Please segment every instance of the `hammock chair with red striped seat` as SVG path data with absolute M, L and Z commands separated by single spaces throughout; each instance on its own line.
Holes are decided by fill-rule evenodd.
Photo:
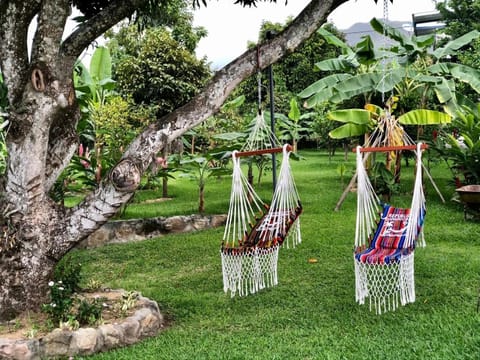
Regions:
M 356 292 L 356 302 L 364 304 L 366 297 L 370 299 L 370 311 L 374 307 L 377 314 L 391 310 L 395 310 L 399 304 L 404 305 L 415 302 L 414 263 L 414 251 L 417 245 L 424 247 L 425 243 L 422 232 L 426 210 L 422 181 L 422 163 L 421 156 L 424 145 L 418 144 L 411 146 L 403 146 L 402 150 L 414 149 L 416 153 L 416 163 L 415 182 L 412 200 L 410 208 L 397 208 L 387 204 L 381 205 L 379 199 L 375 193 L 364 166 L 362 152 L 375 151 L 391 151 L 391 148 L 365 148 L 357 147 L 357 212 L 354 259 Z

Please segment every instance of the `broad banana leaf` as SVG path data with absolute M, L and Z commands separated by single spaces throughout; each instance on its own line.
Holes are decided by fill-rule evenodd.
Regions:
M 315 65 L 319 70 L 324 71 L 349 71 L 359 66 L 358 62 L 357 64 L 356 64 L 350 60 L 344 58 L 340 59 L 336 58 L 338 59 L 329 59 L 322 61 L 316 63 Z
M 456 98 L 457 94 L 455 90 L 455 83 L 444 78 L 443 77 L 441 83 L 435 86 L 434 90 L 438 100 L 442 105 L 445 112 L 453 117 L 457 113 L 458 109 Z
M 321 26 L 317 31 L 317 33 L 323 36 L 327 42 L 327 43 L 338 47 L 342 49 L 344 53 L 351 55 L 353 55 L 353 52 L 349 45 Z
M 444 78 L 445 77 L 439 76 L 428 75 L 424 74 L 418 73 L 412 76 L 411 75 L 411 70 L 409 70 L 409 75 L 417 81 L 417 82 L 422 83 L 433 84 L 435 85 L 441 83 Z
M 232 141 L 246 137 L 246 135 L 245 133 L 235 132 L 231 132 L 227 133 L 223 133 L 214 135 L 211 137 L 218 140 Z
M 387 93 L 391 91 L 396 85 L 400 83 L 405 79 L 406 73 L 406 69 L 402 67 L 403 68 L 398 68 L 387 71 L 381 74 L 382 76 L 380 80 L 374 89 L 382 93 Z
M 416 109 L 402 115 L 397 119 L 400 124 L 407 125 L 426 125 L 445 124 L 451 122 L 451 116 L 445 113 L 437 111 L 425 109 Z
M 222 105 L 221 109 L 225 111 L 231 110 L 235 109 L 239 107 L 244 103 L 246 98 L 245 95 L 240 95 L 234 99 Z
M 330 100 L 335 103 L 339 103 L 352 97 L 361 94 L 375 91 L 378 84 L 381 81 L 383 74 L 377 73 L 370 73 L 366 74 L 362 74 L 350 77 L 342 82 L 335 85 L 334 96 Z
M 365 125 L 361 125 L 349 123 L 341 126 L 329 132 L 329 136 L 334 139 L 340 139 L 358 136 L 362 135 L 366 133 L 370 130 L 369 126 Z
M 475 69 L 471 67 L 460 64 L 450 63 L 436 63 L 428 68 L 431 73 L 436 74 L 443 76 L 449 75 L 471 86 L 476 92 L 480 92 L 480 71 Z
M 434 88 L 437 96 L 437 98 L 441 104 L 444 104 L 448 102 L 452 99 L 454 98 L 455 92 L 455 85 L 453 81 L 450 81 L 444 78 L 443 78 L 441 82 Z
M 471 86 L 475 91 L 480 93 L 480 71 L 475 69 L 471 67 L 460 64 L 450 63 L 436 63 L 428 68 L 429 72 L 443 76 L 449 75 Z
M 300 112 L 297 101 L 296 102 L 295 98 L 292 98 L 290 101 L 290 110 L 288 114 L 288 117 L 292 120 L 296 122 L 300 119 Z
M 472 41 L 480 37 L 480 32 L 476 30 L 473 30 L 449 42 L 445 46 L 438 48 L 431 54 L 436 57 L 437 61 L 446 56 L 451 54 L 455 51 L 470 43 Z
M 311 108 L 317 105 L 325 103 L 329 101 L 333 97 L 333 93 L 334 89 L 333 86 L 331 87 L 323 90 L 315 94 L 305 101 L 304 106 L 304 107 L 309 108 Z
M 93 79 L 98 82 L 102 80 L 107 78 L 111 78 L 112 74 L 111 73 L 112 67 L 111 58 L 109 50 L 106 47 L 102 46 L 96 49 L 93 54 L 90 63 L 90 74 Z
M 355 45 L 355 52 L 357 56 L 358 61 L 362 64 L 369 65 L 377 61 L 375 54 L 375 48 L 372 40 L 370 36 L 366 35 Z
M 349 74 L 334 74 L 325 77 L 321 79 L 310 85 L 297 95 L 302 98 L 306 98 L 311 96 L 326 89 L 330 88 L 336 84 L 345 81 L 353 76 Z
M 417 45 L 421 48 L 428 48 L 432 47 L 435 43 L 435 36 L 433 35 L 421 35 L 423 36 L 418 36 L 416 37 L 416 41 Z
M 385 34 L 392 39 L 396 40 L 407 52 L 411 55 L 422 50 L 418 43 L 413 40 L 417 39 L 413 36 L 409 37 L 400 31 L 381 22 L 374 17 L 370 22 L 373 29 L 379 33 Z M 428 43 L 428 37 L 424 37 L 422 40 L 423 47 L 425 43 Z M 431 44 L 435 43 L 434 42 L 434 38 L 432 34 L 431 39 L 432 37 Z
M 456 95 L 458 107 L 462 109 L 462 112 L 466 112 L 471 114 L 476 118 L 480 118 L 480 103 L 476 103 L 472 101 L 468 98 L 458 93 Z
M 346 123 L 361 125 L 369 125 L 373 123 L 371 117 L 372 113 L 370 111 L 362 109 L 344 109 L 340 110 L 330 111 L 327 115 L 330 120 Z
M 86 94 L 91 93 L 89 94 L 94 94 L 95 92 L 95 86 L 92 78 L 89 71 L 88 70 L 82 62 L 79 62 L 76 66 L 80 68 L 80 72 L 79 70 L 80 75 L 77 76 L 77 72 L 75 72 L 75 75 L 74 80 L 76 80 L 75 86 L 76 90 L 80 91 Z
M 451 75 L 455 78 L 469 85 L 478 93 L 480 93 L 480 71 L 471 67 L 460 64 L 454 64 L 452 63 L 448 65 Z

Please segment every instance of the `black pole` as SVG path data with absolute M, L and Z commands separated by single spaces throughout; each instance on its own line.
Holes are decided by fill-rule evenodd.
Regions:
M 271 127 L 271 137 L 272 147 L 276 147 L 275 138 L 274 136 L 275 132 L 275 124 L 274 109 L 273 78 L 273 74 L 272 65 L 269 65 L 268 69 L 269 77 L 269 82 L 270 104 Z M 275 192 L 276 184 L 276 154 L 272 152 L 272 178 L 273 188 Z
M 277 145 L 275 141 L 275 128 L 274 105 L 274 91 L 273 70 L 272 65 L 268 65 L 269 87 L 270 110 L 271 124 L 271 139 L 272 147 L 276 147 Z M 277 179 L 276 168 L 276 157 L 275 153 L 272 153 L 272 177 L 273 191 L 275 191 Z M 273 31 L 269 30 L 266 34 L 266 39 L 272 39 L 275 34 Z

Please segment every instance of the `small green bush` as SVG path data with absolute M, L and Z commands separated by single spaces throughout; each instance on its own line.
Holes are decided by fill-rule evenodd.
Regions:
M 60 326 L 63 322 L 72 327 L 84 325 L 95 325 L 101 318 L 103 303 L 104 298 L 97 298 L 90 300 L 78 298 L 76 293 L 80 289 L 79 285 L 81 278 L 81 264 L 73 261 L 69 257 L 65 257 L 57 266 L 54 272 L 54 280 L 49 282 L 50 290 L 50 302 L 42 306 L 42 310 L 48 314 L 54 326 Z
M 76 319 L 80 325 L 95 325 L 102 317 L 102 313 L 104 298 L 93 298 L 95 299 L 88 300 L 84 299 L 80 300 L 78 304 L 78 308 L 76 314 Z

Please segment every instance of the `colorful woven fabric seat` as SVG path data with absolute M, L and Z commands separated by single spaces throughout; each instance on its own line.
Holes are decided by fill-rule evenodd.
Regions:
M 392 248 L 369 248 L 359 253 L 355 254 L 355 258 L 359 261 L 364 263 L 373 264 L 388 264 L 397 263 L 400 261 L 401 257 L 410 254 L 413 250 L 413 248 L 409 248 L 405 249 L 401 248 L 400 249 Z
M 426 210 L 422 184 L 421 147 L 419 143 L 416 148 L 417 156 L 417 167 L 412 202 L 410 208 L 398 208 L 387 204 L 383 205 L 383 209 L 378 220 L 380 202 L 374 191 L 368 177 L 360 151 L 360 146 L 357 150 L 357 216 L 354 258 L 356 293 L 356 301 L 363 305 L 367 297 L 370 301 L 370 308 L 373 306 L 378 314 L 390 310 L 395 310 L 399 304 L 404 305 L 415 301 L 414 273 L 414 251 L 417 246 L 425 246 L 422 232 Z
M 257 221 L 243 245 L 249 247 L 257 246 L 263 248 L 278 245 L 282 245 L 288 234 L 290 229 L 303 211 L 300 201 L 298 201 L 298 206 L 293 209 L 283 211 L 269 212 L 262 216 L 262 218 Z
M 397 208 L 390 205 L 384 205 L 383 211 L 374 236 L 369 247 L 364 250 L 355 253 L 355 259 L 364 263 L 375 264 L 389 264 L 393 262 L 399 262 L 400 258 L 409 254 L 414 250 L 414 245 L 410 246 L 405 246 L 405 242 L 410 209 L 406 208 Z M 417 237 L 423 223 L 425 211 L 422 211 L 418 229 Z

